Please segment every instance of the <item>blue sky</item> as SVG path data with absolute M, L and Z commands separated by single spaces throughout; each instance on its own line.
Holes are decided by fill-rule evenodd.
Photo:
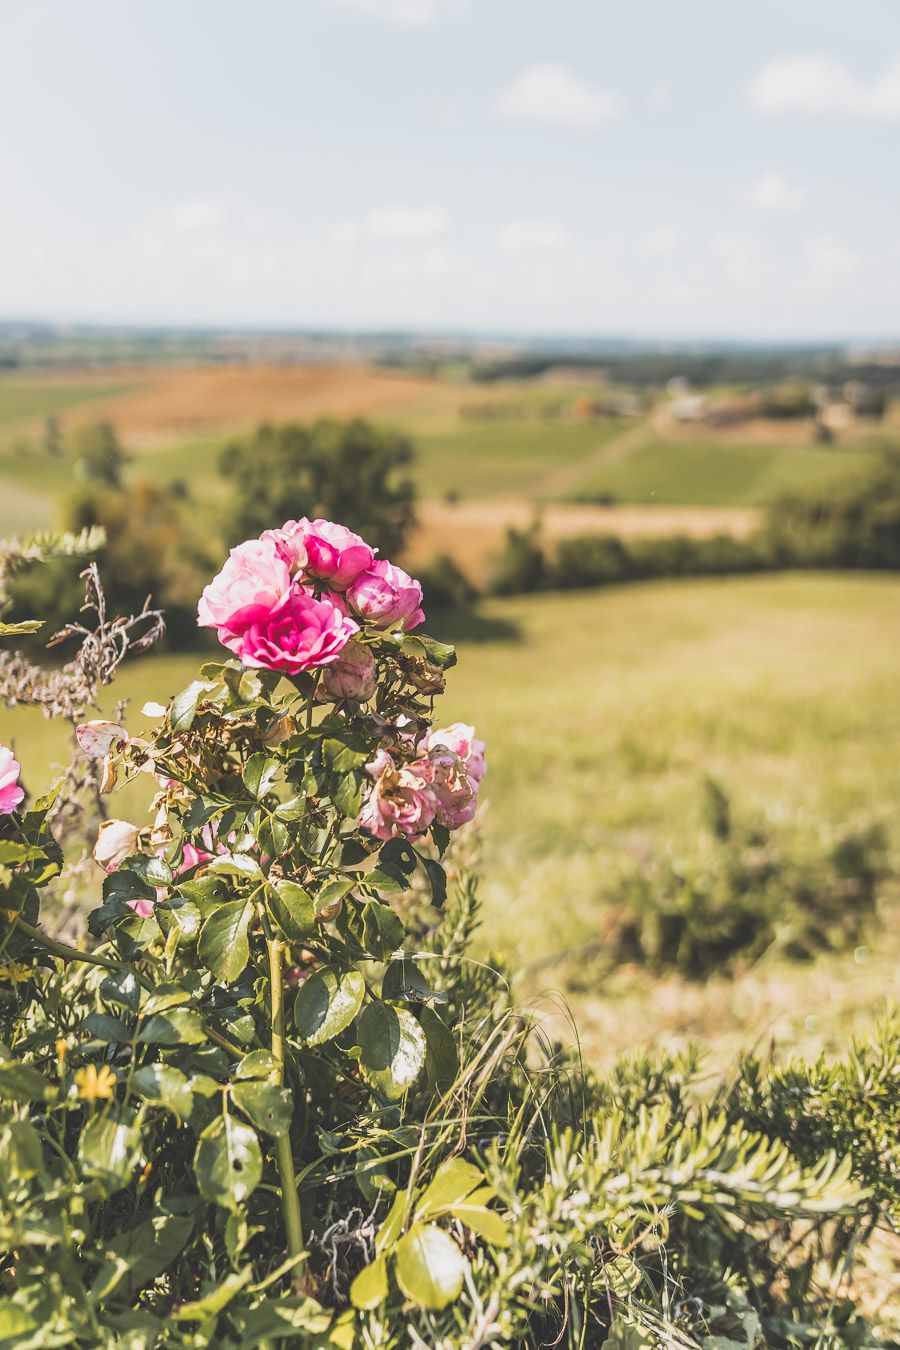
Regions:
M 0 111 L 5 136 L 0 195 L 0 316 L 59 320 L 504 331 L 669 337 L 896 338 L 900 333 L 900 6 L 896 0 L 680 0 L 315 0 L 0 0 Z

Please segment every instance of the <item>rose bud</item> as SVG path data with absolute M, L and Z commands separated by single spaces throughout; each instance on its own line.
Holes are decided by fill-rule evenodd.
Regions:
M 93 851 L 94 860 L 108 873 L 116 871 L 123 861 L 135 853 L 139 832 L 138 828 L 126 821 L 111 818 L 101 824 Z
M 337 700 L 347 699 L 362 703 L 368 701 L 376 690 L 376 661 L 370 649 L 359 641 L 349 641 L 337 660 L 325 668 L 322 680 L 322 690 L 330 699 Z

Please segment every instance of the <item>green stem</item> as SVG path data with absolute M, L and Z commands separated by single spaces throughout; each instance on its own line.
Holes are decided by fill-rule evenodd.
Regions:
M 275 1137 L 276 1160 L 281 1184 L 283 1217 L 289 1257 L 304 1257 L 306 1253 L 302 1225 L 302 1219 L 290 1135 L 286 1132 Z M 283 985 L 283 944 L 272 934 L 270 925 L 266 924 L 266 936 L 270 973 L 271 1020 L 271 1050 L 277 1066 L 277 1080 L 280 1086 L 284 1084 L 285 1052 Z M 296 1292 L 303 1293 L 306 1287 L 306 1273 L 299 1264 L 293 1274 L 292 1279 Z

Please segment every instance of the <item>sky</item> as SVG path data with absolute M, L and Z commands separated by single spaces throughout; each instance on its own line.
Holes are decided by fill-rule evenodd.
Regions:
M 900 338 L 900 3 L 896 0 L 678 0 L 240 0 L 0 0 L 0 318 L 78 322 L 684 338 L 875 341 Z

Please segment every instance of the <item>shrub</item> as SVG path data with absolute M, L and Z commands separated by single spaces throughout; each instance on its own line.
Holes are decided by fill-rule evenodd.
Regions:
M 691 979 L 704 979 L 755 959 L 772 947 L 791 959 L 808 959 L 821 950 L 842 951 L 857 945 L 874 918 L 878 888 L 887 871 L 886 841 L 881 826 L 845 827 L 837 831 L 822 830 L 812 842 L 781 837 L 768 825 L 733 820 L 730 802 L 716 782 L 708 781 L 703 792 L 706 827 L 694 843 L 673 845 L 664 855 L 624 866 L 609 889 L 617 917 L 600 953 L 603 961 L 635 961 L 655 971 L 672 969 Z
M 159 787 L 148 825 L 106 819 L 93 850 L 106 875 L 89 946 L 76 949 L 44 931 L 40 906 L 66 863 L 50 827 L 55 792 L 25 804 L 9 752 L 0 761 L 0 861 L 5 886 L 0 1014 L 0 1345 L 149 1347 L 417 1347 L 707 1345 L 860 1345 L 867 1332 L 850 1301 L 833 1298 L 890 1185 L 877 1153 L 866 1155 L 862 1185 L 853 1163 L 776 1124 L 762 1068 L 748 1126 L 734 1093 L 709 1108 L 693 1094 L 689 1062 L 639 1059 L 603 1081 L 539 1038 L 512 1000 L 506 975 L 466 956 L 478 906 L 466 880 L 446 899 L 450 833 L 473 814 L 485 753 L 469 726 L 433 727 L 433 702 L 454 659 L 452 650 L 408 631 L 418 620 L 418 585 L 338 527 L 279 530 L 240 546 L 204 593 L 200 613 L 231 653 L 167 703 L 146 739 L 99 718 L 79 726 L 79 745 L 101 769 L 101 787 L 150 771 Z M 815 1258 L 824 1280 L 781 1277 Z M 823 1220 L 838 1224 L 847 1246 L 827 1242 Z M 422 900 L 441 917 L 422 929 Z
M 488 592 L 498 595 L 527 594 L 539 590 L 547 581 L 547 564 L 544 550 L 539 537 L 539 526 L 537 522 L 528 529 L 522 530 L 513 527 L 507 528 L 503 548 L 493 561 L 487 584 Z

